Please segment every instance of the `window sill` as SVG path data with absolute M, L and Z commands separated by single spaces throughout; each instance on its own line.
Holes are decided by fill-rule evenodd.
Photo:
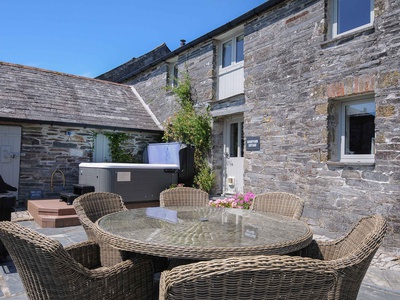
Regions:
M 371 34 L 375 32 L 375 28 L 374 25 L 370 25 L 361 29 L 347 33 L 337 36 L 321 43 L 321 48 L 323 49 L 328 48 L 333 46 L 337 46 L 348 42 L 355 39 L 355 38 L 363 35 L 367 35 Z

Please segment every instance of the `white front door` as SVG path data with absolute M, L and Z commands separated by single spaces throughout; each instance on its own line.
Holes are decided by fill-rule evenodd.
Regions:
M 224 152 L 225 156 L 224 181 L 224 194 L 234 194 L 243 192 L 243 184 L 244 162 L 244 147 L 243 124 L 243 117 L 231 117 L 226 119 L 224 129 Z
M 9 184 L 18 188 L 19 182 L 20 159 L 21 143 L 21 127 L 15 126 L 6 126 L 0 125 L 0 174 L 5 182 Z M 18 191 L 16 192 L 9 192 L 6 196 L 16 196 L 18 199 Z

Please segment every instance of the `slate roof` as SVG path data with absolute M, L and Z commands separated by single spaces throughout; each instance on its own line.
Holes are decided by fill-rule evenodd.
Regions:
M 0 119 L 57 124 L 67 124 L 81 126 L 109 128 L 131 129 L 145 131 L 161 131 L 155 121 L 139 99 L 134 94 L 130 86 L 89 78 L 77 76 L 25 66 L 0 62 Z
M 120 83 L 127 79 L 131 77 L 133 73 L 140 72 L 142 69 L 146 69 L 148 65 L 152 64 L 156 61 L 161 57 L 163 57 L 171 52 L 165 43 L 159 46 L 151 51 L 137 58 L 133 58 L 129 61 L 101 75 L 95 78 L 98 79 L 105 80 Z

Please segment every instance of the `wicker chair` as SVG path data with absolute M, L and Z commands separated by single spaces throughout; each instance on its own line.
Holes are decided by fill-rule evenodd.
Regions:
M 304 200 L 297 196 L 289 193 L 281 192 L 268 192 L 256 196 L 253 202 L 251 209 L 258 211 L 262 211 L 274 213 L 290 217 L 296 219 L 300 219 L 303 211 L 304 205 Z
M 175 187 L 177 188 L 172 188 L 165 190 L 160 193 L 160 207 L 177 206 L 208 206 L 209 200 L 209 194 L 206 192 L 199 189 L 192 188 L 188 187 Z
M 74 200 L 73 204 L 80 222 L 85 230 L 89 241 L 95 241 L 100 245 L 101 253 L 101 259 L 102 265 L 108 267 L 120 262 L 129 256 L 129 253 L 118 251 L 107 244 L 100 241 L 96 238 L 94 229 L 95 223 L 98 219 L 107 214 L 120 211 L 127 210 L 124 204 L 121 196 L 113 193 L 105 192 L 90 192 L 92 193 L 87 193 L 80 196 Z
M 321 261 L 297 257 L 272 255 L 270 256 L 257 256 L 235 257 L 205 261 L 187 265 L 179 266 L 169 271 L 165 271 L 161 274 L 160 283 L 160 294 L 159 299 L 228 299 L 249 299 L 324 299 L 336 280 L 336 272 L 327 266 Z
M 387 229 L 387 221 L 381 216 L 376 215 L 362 218 L 358 222 L 348 234 L 336 240 L 327 242 L 318 242 L 314 240 L 311 244 L 301 251 L 300 255 L 304 257 L 309 257 L 323 260 L 331 265 L 331 268 L 337 271 L 339 277 L 333 289 L 330 291 L 328 299 L 356 299 L 363 279 L 374 255 L 381 244 Z
M 112 266 L 134 255 L 134 253 L 120 251 L 97 239 L 94 230 L 95 222 L 104 215 L 115 212 L 127 210 L 120 195 L 107 192 L 93 192 L 82 195 L 74 200 L 73 204 L 75 208 L 78 217 L 87 234 L 89 240 L 95 241 L 99 244 L 101 251 L 101 259 L 102 265 L 107 267 Z M 168 259 L 165 258 L 149 256 L 153 261 L 155 273 L 165 270 L 168 266 Z
M 151 299 L 153 291 L 153 268 L 151 260 L 143 256 L 139 256 L 124 261 L 110 268 L 100 267 L 99 245 L 91 241 L 86 241 L 64 248 L 59 241 L 50 238 L 18 224 L 3 220 L 0 224 L 0 237 L 8 250 L 23 283 L 29 299 L 39 300 L 70 299 L 91 299 L 95 300 L 102 299 Z

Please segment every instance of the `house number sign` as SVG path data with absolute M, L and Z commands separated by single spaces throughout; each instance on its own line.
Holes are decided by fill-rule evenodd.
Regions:
M 260 136 L 248 136 L 250 137 L 246 137 L 246 151 L 259 151 L 260 149 Z

